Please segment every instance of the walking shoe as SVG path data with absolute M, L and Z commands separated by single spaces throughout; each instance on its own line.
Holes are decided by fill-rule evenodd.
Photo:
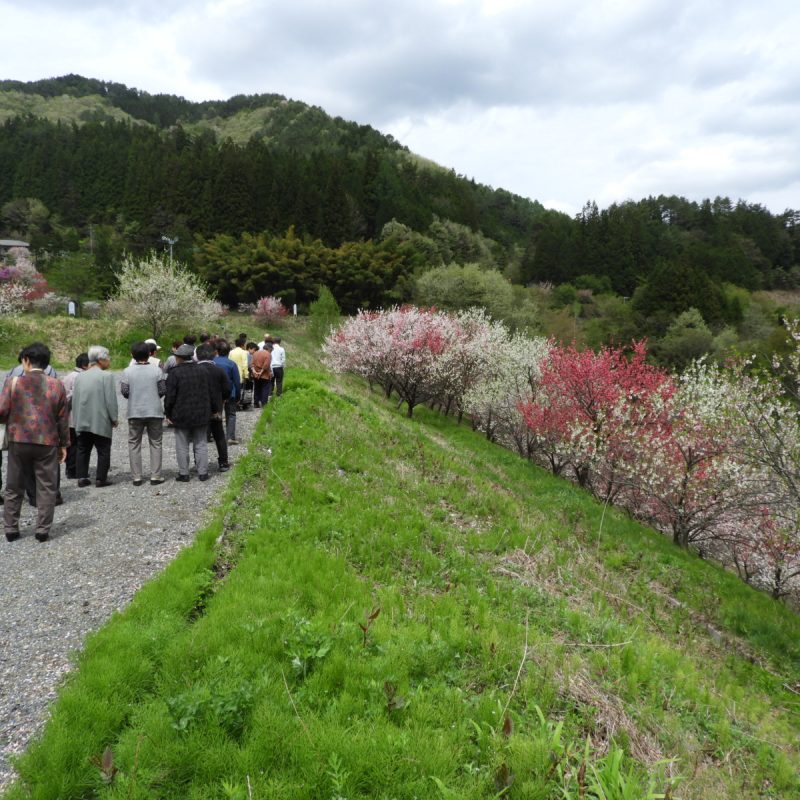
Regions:
M 198 475 L 198 480 L 203 482 L 208 480 L 210 476 L 209 475 L 208 473 L 204 473 L 206 474 L 202 474 Z
M 179 482 L 188 482 L 190 481 L 190 477 L 187 473 L 187 475 L 180 475 L 176 476 L 175 480 Z
M 234 438 L 230 438 L 227 443 L 230 445 L 239 445 L 240 441 Z
M 47 533 L 43 533 L 37 532 L 35 535 L 36 540 L 39 542 L 45 542 L 49 540 L 49 534 Z
M 10 533 L 6 532 L 5 535 L 7 541 L 12 542 L 20 538 L 20 534 L 17 530 L 16 532 L 12 532 Z
M 142 479 L 134 479 L 132 482 L 134 486 L 138 486 L 137 487 L 142 485 L 143 481 Z
M 97 488 L 101 488 L 106 487 L 112 485 L 113 482 L 110 480 L 98 480 L 94 483 Z
M 150 483 L 151 486 L 160 485 L 164 483 L 166 479 L 162 478 L 151 478 Z
M 224 472 L 230 470 L 231 466 L 229 463 L 224 463 L 219 465 L 219 470 L 220 472 Z
M 91 485 L 91 481 L 87 478 L 83 478 L 85 479 L 79 479 L 77 483 L 77 486 L 83 488 L 81 487 L 86 487 Z

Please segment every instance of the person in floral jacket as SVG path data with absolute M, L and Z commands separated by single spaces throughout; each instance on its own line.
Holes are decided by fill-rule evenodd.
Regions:
M 23 376 L 8 377 L 0 394 L 0 422 L 5 423 L 8 443 L 8 464 L 4 511 L 4 528 L 6 539 L 11 542 L 19 538 L 19 517 L 25 493 L 25 475 L 28 470 L 34 473 L 36 482 L 37 514 L 36 539 L 41 542 L 48 540 L 53 520 L 57 494 L 59 464 L 64 461 L 69 440 L 69 415 L 64 387 L 58 379 L 44 374 L 50 362 L 50 349 L 42 343 L 33 343 L 22 351 Z

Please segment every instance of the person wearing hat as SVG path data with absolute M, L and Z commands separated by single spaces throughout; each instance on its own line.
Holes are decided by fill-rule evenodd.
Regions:
M 179 474 L 175 479 L 180 482 L 189 482 L 189 448 L 191 443 L 200 482 L 209 479 L 208 466 L 207 427 L 214 412 L 213 399 L 206 373 L 193 359 L 195 348 L 188 344 L 183 344 L 174 353 L 177 364 L 167 375 L 164 409 L 167 420 L 171 422 L 175 431 L 175 443 Z

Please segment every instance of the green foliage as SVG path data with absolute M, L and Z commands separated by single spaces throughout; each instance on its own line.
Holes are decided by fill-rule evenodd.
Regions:
M 514 287 L 497 269 L 485 269 L 476 263 L 461 264 L 453 263 L 446 266 L 437 267 L 424 272 L 416 279 L 415 298 L 417 304 L 427 307 L 435 307 L 446 310 L 460 310 L 474 307 L 483 308 L 495 319 L 504 321 L 514 330 L 536 331 L 539 323 L 538 307 L 530 293 L 522 287 Z
M 321 343 L 335 326 L 339 323 L 341 312 L 338 304 L 332 293 L 326 286 L 322 285 L 318 290 L 318 298 L 309 306 L 309 331 L 315 342 Z
M 663 338 L 653 343 L 653 349 L 659 358 L 661 362 L 679 371 L 684 369 L 688 364 L 709 352 L 712 348 L 714 341 L 714 337 L 699 311 L 693 307 L 679 315 L 669 326 Z
M 406 287 L 414 267 L 414 255 L 395 242 L 348 242 L 336 248 L 328 247 L 319 239 L 299 238 L 291 227 L 284 236 L 242 234 L 240 238 L 223 235 L 207 240 L 197 239 L 195 261 L 197 272 L 218 294 L 220 300 L 232 306 L 240 302 L 251 302 L 263 296 L 275 295 L 287 305 L 308 303 L 316 298 L 320 283 L 327 285 L 343 310 L 351 314 L 361 307 L 377 307 L 408 299 Z
M 43 273 L 51 289 L 65 295 L 79 303 L 91 299 L 106 299 L 116 287 L 116 277 L 110 268 L 101 266 L 91 254 L 83 252 L 66 252 L 48 261 Z

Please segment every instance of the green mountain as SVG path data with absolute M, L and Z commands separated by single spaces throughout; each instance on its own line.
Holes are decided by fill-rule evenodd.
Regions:
M 0 174 L 0 234 L 28 237 L 36 250 L 74 250 L 95 231 L 107 226 L 127 250 L 140 253 L 159 246 L 165 232 L 179 236 L 178 257 L 191 261 L 193 237 L 258 233 L 281 234 L 292 227 L 299 236 L 318 239 L 335 248 L 346 242 L 377 238 L 392 219 L 416 231 L 424 231 L 437 219 L 451 221 L 489 239 L 498 262 L 517 262 L 544 208 L 539 203 L 479 184 L 411 153 L 392 138 L 370 127 L 330 116 L 319 108 L 275 94 L 241 95 L 222 101 L 194 103 L 172 95 L 153 95 L 117 84 L 72 75 L 35 82 L 0 81 L 0 161 L 10 167 Z

